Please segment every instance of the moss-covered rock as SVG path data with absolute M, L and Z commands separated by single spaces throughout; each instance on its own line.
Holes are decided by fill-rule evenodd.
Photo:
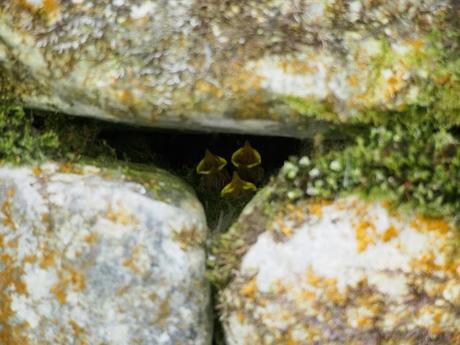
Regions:
M 355 196 L 330 200 L 304 200 L 295 204 L 285 203 L 264 227 L 257 229 L 259 236 L 253 230 L 252 244 L 248 244 L 246 253 L 238 252 L 240 264 L 229 284 L 220 292 L 220 309 L 228 344 L 346 344 L 401 344 L 414 345 L 426 342 L 433 344 L 456 344 L 460 339 L 460 325 L 457 315 L 460 304 L 460 258 L 454 254 L 452 238 L 456 235 L 451 217 L 436 219 L 423 217 L 412 212 L 398 212 L 382 202 L 363 201 Z M 250 217 L 242 220 L 239 226 L 249 221 Z
M 37 1 L 3 2 L 0 6 L 0 64 L 2 73 L 9 77 L 8 88 L 27 106 L 56 110 L 68 113 L 160 127 L 188 128 L 308 137 L 313 120 L 382 122 L 390 109 L 392 116 L 404 117 L 406 108 L 416 105 L 433 109 L 436 116 L 447 124 L 458 124 L 460 78 L 459 73 L 459 4 L 453 0 L 402 1 L 302 1 L 298 4 L 276 0 L 246 3 L 183 0 L 165 4 L 155 1 L 114 1 L 107 3 L 90 0 L 75 2 Z
M 216 240 L 209 261 L 211 279 L 220 289 L 220 306 L 228 344 L 302 344 L 306 343 L 333 344 L 377 343 L 382 344 L 417 344 L 428 338 L 432 344 L 456 343 L 459 339 L 457 318 L 460 265 L 460 227 L 458 215 L 460 211 L 460 149 L 457 130 L 448 126 L 425 109 L 416 108 L 406 111 L 406 118 L 388 116 L 383 124 L 363 129 L 356 142 L 338 150 L 324 148 L 322 154 L 294 157 L 287 161 L 276 178 L 251 201 L 235 224 Z M 384 289 L 385 280 L 394 288 L 405 287 L 395 295 Z
M 0 300 L 0 343 L 5 345 L 28 344 L 170 344 L 175 343 L 207 345 L 211 343 L 211 318 L 209 314 L 209 285 L 205 278 L 205 252 L 204 247 L 207 230 L 206 220 L 200 202 L 178 180 L 165 172 L 151 170 L 142 172 L 138 169 L 103 168 L 85 165 L 48 163 L 39 165 L 19 166 L 4 165 L 0 166 Z

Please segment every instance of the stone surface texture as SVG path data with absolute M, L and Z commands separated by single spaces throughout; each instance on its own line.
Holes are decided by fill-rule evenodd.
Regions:
M 458 69 L 458 55 L 447 53 L 458 49 L 459 3 L 454 0 L 394 0 L 390 1 L 370 0 L 318 0 L 243 2 L 239 1 L 85 0 L 22 0 L 0 2 L 0 72 L 4 74 L 1 87 L 18 96 L 27 106 L 150 126 L 297 136 L 310 136 L 311 124 L 307 118 L 345 120 L 363 117 L 367 111 L 399 110 L 410 105 L 452 104 L 452 90 L 459 90 L 459 79 L 451 75 Z
M 396 211 L 377 201 L 363 201 L 354 195 L 326 202 L 308 200 L 278 211 L 245 252 L 238 271 L 220 296 L 222 316 L 229 345 L 270 344 L 367 344 L 396 344 L 400 345 L 433 344 L 460 344 L 460 258 L 453 251 L 453 232 L 449 220 L 425 218 Z
M 119 171 L 90 167 L 50 164 L 33 167 L 0 167 L 0 344 L 5 345 L 68 345 L 109 344 L 113 345 L 158 344 L 210 344 L 209 289 L 204 276 L 205 257 L 203 243 L 207 228 L 201 206 L 192 194 L 169 174 L 149 173 L 142 184 L 130 179 Z

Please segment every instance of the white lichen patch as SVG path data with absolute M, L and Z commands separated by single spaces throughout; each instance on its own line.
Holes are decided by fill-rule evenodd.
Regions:
M 175 240 L 174 231 L 178 228 L 193 228 L 196 234 L 204 238 L 206 234 L 206 225 L 202 209 L 157 200 L 147 193 L 144 186 L 118 178 L 113 180 L 97 173 L 102 170 L 86 167 L 63 173 L 58 165 L 48 164 L 41 169 L 4 167 L 0 168 L 0 266 L 2 273 L 0 284 L 0 299 L 2 303 L 0 317 L 0 343 L 6 345 L 21 344 L 97 344 L 102 343 L 123 345 L 134 344 L 165 344 L 178 343 L 209 344 L 208 289 L 204 276 L 204 250 L 201 242 L 184 251 Z M 197 204 L 191 195 L 183 191 L 184 205 Z M 152 178 L 163 178 L 152 173 Z
M 336 200 L 331 203 L 306 201 L 304 205 L 291 206 L 282 212 L 286 219 L 275 218 L 269 230 L 262 233 L 245 254 L 235 278 L 220 294 L 227 336 L 230 344 L 296 344 L 317 343 L 340 344 L 373 343 L 376 335 L 382 344 L 390 344 L 397 338 L 398 344 L 407 341 L 419 341 L 428 337 L 435 344 L 455 343 L 460 337 L 457 313 L 460 293 L 460 259 L 452 254 L 450 241 L 453 230 L 448 220 L 423 218 L 414 214 L 401 214 L 381 203 L 364 201 L 353 196 Z M 291 230 L 288 235 L 279 229 L 287 225 Z

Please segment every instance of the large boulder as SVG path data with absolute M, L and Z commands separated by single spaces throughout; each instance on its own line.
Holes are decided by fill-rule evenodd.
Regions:
M 227 263 L 235 269 L 230 282 L 220 293 L 220 304 L 228 345 L 273 344 L 340 344 L 344 345 L 359 344 L 403 344 L 407 345 L 426 344 L 460 344 L 460 256 L 455 251 L 454 239 L 458 238 L 451 219 L 421 217 L 414 212 L 400 212 L 379 201 L 364 201 L 354 195 L 327 201 L 306 199 L 295 204 L 289 202 L 268 211 L 261 211 L 271 207 L 266 191 L 247 207 L 236 227 L 252 235 L 241 235 L 242 243 L 231 245 L 238 250 L 238 264 L 226 258 Z M 225 253 L 225 244 L 220 248 Z
M 275 1 L 251 2 L 128 0 L 99 1 L 91 0 L 60 1 L 56 0 L 24 0 L 20 1 L 1 1 L 0 9 L 0 87 L 22 100 L 26 106 L 149 126 L 214 130 L 305 137 L 317 128 L 306 119 L 335 120 L 372 120 L 384 118 L 391 111 L 398 112 L 412 105 L 432 108 L 445 121 L 458 123 L 458 117 L 451 117 L 451 112 L 460 110 L 458 95 L 460 88 L 458 43 L 459 27 L 459 2 L 454 0 L 392 1 L 358 0 L 354 1 L 330 0 Z
M 165 172 L 133 168 L 103 169 L 87 166 L 46 164 L 33 167 L 17 167 L 1 166 L 0 174 L 0 343 L 5 345 L 30 344 L 117 344 L 121 345 L 142 344 L 211 344 L 211 331 L 209 309 L 209 287 L 204 277 L 205 255 L 203 247 L 207 228 L 201 205 L 183 183 Z

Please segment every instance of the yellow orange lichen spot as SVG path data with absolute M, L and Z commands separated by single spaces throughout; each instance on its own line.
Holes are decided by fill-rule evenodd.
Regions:
M 293 229 L 285 223 L 283 219 L 278 219 L 274 222 L 277 228 L 283 235 L 287 237 L 291 237 L 293 232 Z
M 55 253 L 45 248 L 43 251 L 43 255 L 40 262 L 40 267 L 44 269 L 51 267 L 54 264 L 55 260 Z
M 118 224 L 126 226 L 131 225 L 136 225 L 138 222 L 136 218 L 121 207 L 120 207 L 115 211 L 113 210 L 111 206 L 110 206 L 108 211 L 106 215 L 107 219 L 116 224 Z
M 126 267 L 132 271 L 132 272 L 137 274 L 141 272 L 141 268 L 138 265 L 139 259 L 142 253 L 143 249 L 143 245 L 142 244 L 138 244 L 134 246 L 133 247 L 131 251 L 131 255 L 123 260 L 122 263 L 123 266 Z
M 394 225 L 390 225 L 383 233 L 380 237 L 383 242 L 388 242 L 392 239 L 398 236 L 399 232 Z
M 97 241 L 99 237 L 97 233 L 91 233 L 86 236 L 85 237 L 84 239 L 87 243 L 92 245 L 97 242 Z
M 81 272 L 76 270 L 70 270 L 69 273 L 69 279 L 72 285 L 73 285 L 73 289 L 75 292 L 79 292 L 85 289 L 86 287 L 86 281 L 84 273 Z
M 38 166 L 34 166 L 32 169 L 32 172 L 35 177 L 39 177 L 42 173 L 42 169 Z
M 376 230 L 374 224 L 366 220 L 364 220 L 355 225 L 355 237 L 357 244 L 357 249 L 358 253 L 365 251 L 369 245 L 375 243 L 375 236 Z
M 66 302 L 67 297 L 66 290 L 66 284 L 58 283 L 51 288 L 51 292 L 53 293 L 60 304 L 65 304 Z
M 47 15 L 52 15 L 56 14 L 59 10 L 59 6 L 60 4 L 59 0 L 19 0 L 19 4 L 24 8 L 34 13 L 41 12 Z
M 389 75 L 385 78 L 386 86 L 384 93 L 385 100 L 389 100 L 395 97 L 398 92 L 404 87 L 405 83 L 404 78 L 404 74 L 403 72 L 398 70 L 399 71 L 391 71 Z
M 298 299 L 301 301 L 306 301 L 304 300 L 310 301 L 314 300 L 316 298 L 316 294 L 312 291 L 305 289 L 303 289 L 298 295 Z
M 347 81 L 350 86 L 355 87 L 359 85 L 359 79 L 357 75 L 353 74 L 347 77 Z
M 256 279 L 255 277 L 241 287 L 239 293 L 240 291 L 240 295 L 245 297 L 254 298 L 257 290 L 257 284 Z
M 246 317 L 243 312 L 239 311 L 240 312 L 237 312 L 236 316 L 239 322 L 241 323 L 245 322 L 246 318 Z
M 323 206 L 322 203 L 318 202 L 313 202 L 308 205 L 308 210 L 310 213 L 311 214 L 319 218 L 322 218 L 323 214 L 322 209 Z
M 410 41 L 406 42 L 416 50 L 421 50 L 424 46 L 425 44 L 423 40 L 419 38 L 415 38 L 417 39 L 408 40 Z
M 13 230 L 16 230 L 16 225 L 13 218 L 12 209 L 12 205 L 11 200 L 12 198 L 15 194 L 15 190 L 16 189 L 12 188 L 7 191 L 7 194 L 6 199 L 3 203 L 0 210 L 3 216 L 3 224 Z
M 208 95 L 214 96 L 218 98 L 220 98 L 224 96 L 224 94 L 223 90 L 219 88 L 219 87 L 208 82 L 203 80 L 198 80 L 195 85 L 196 90 L 199 92 L 204 93 Z
M 411 223 L 411 227 L 418 231 L 426 232 L 427 231 L 436 231 L 442 234 L 446 234 L 448 233 L 450 228 L 449 225 L 444 219 L 440 218 L 439 218 L 416 217 Z

